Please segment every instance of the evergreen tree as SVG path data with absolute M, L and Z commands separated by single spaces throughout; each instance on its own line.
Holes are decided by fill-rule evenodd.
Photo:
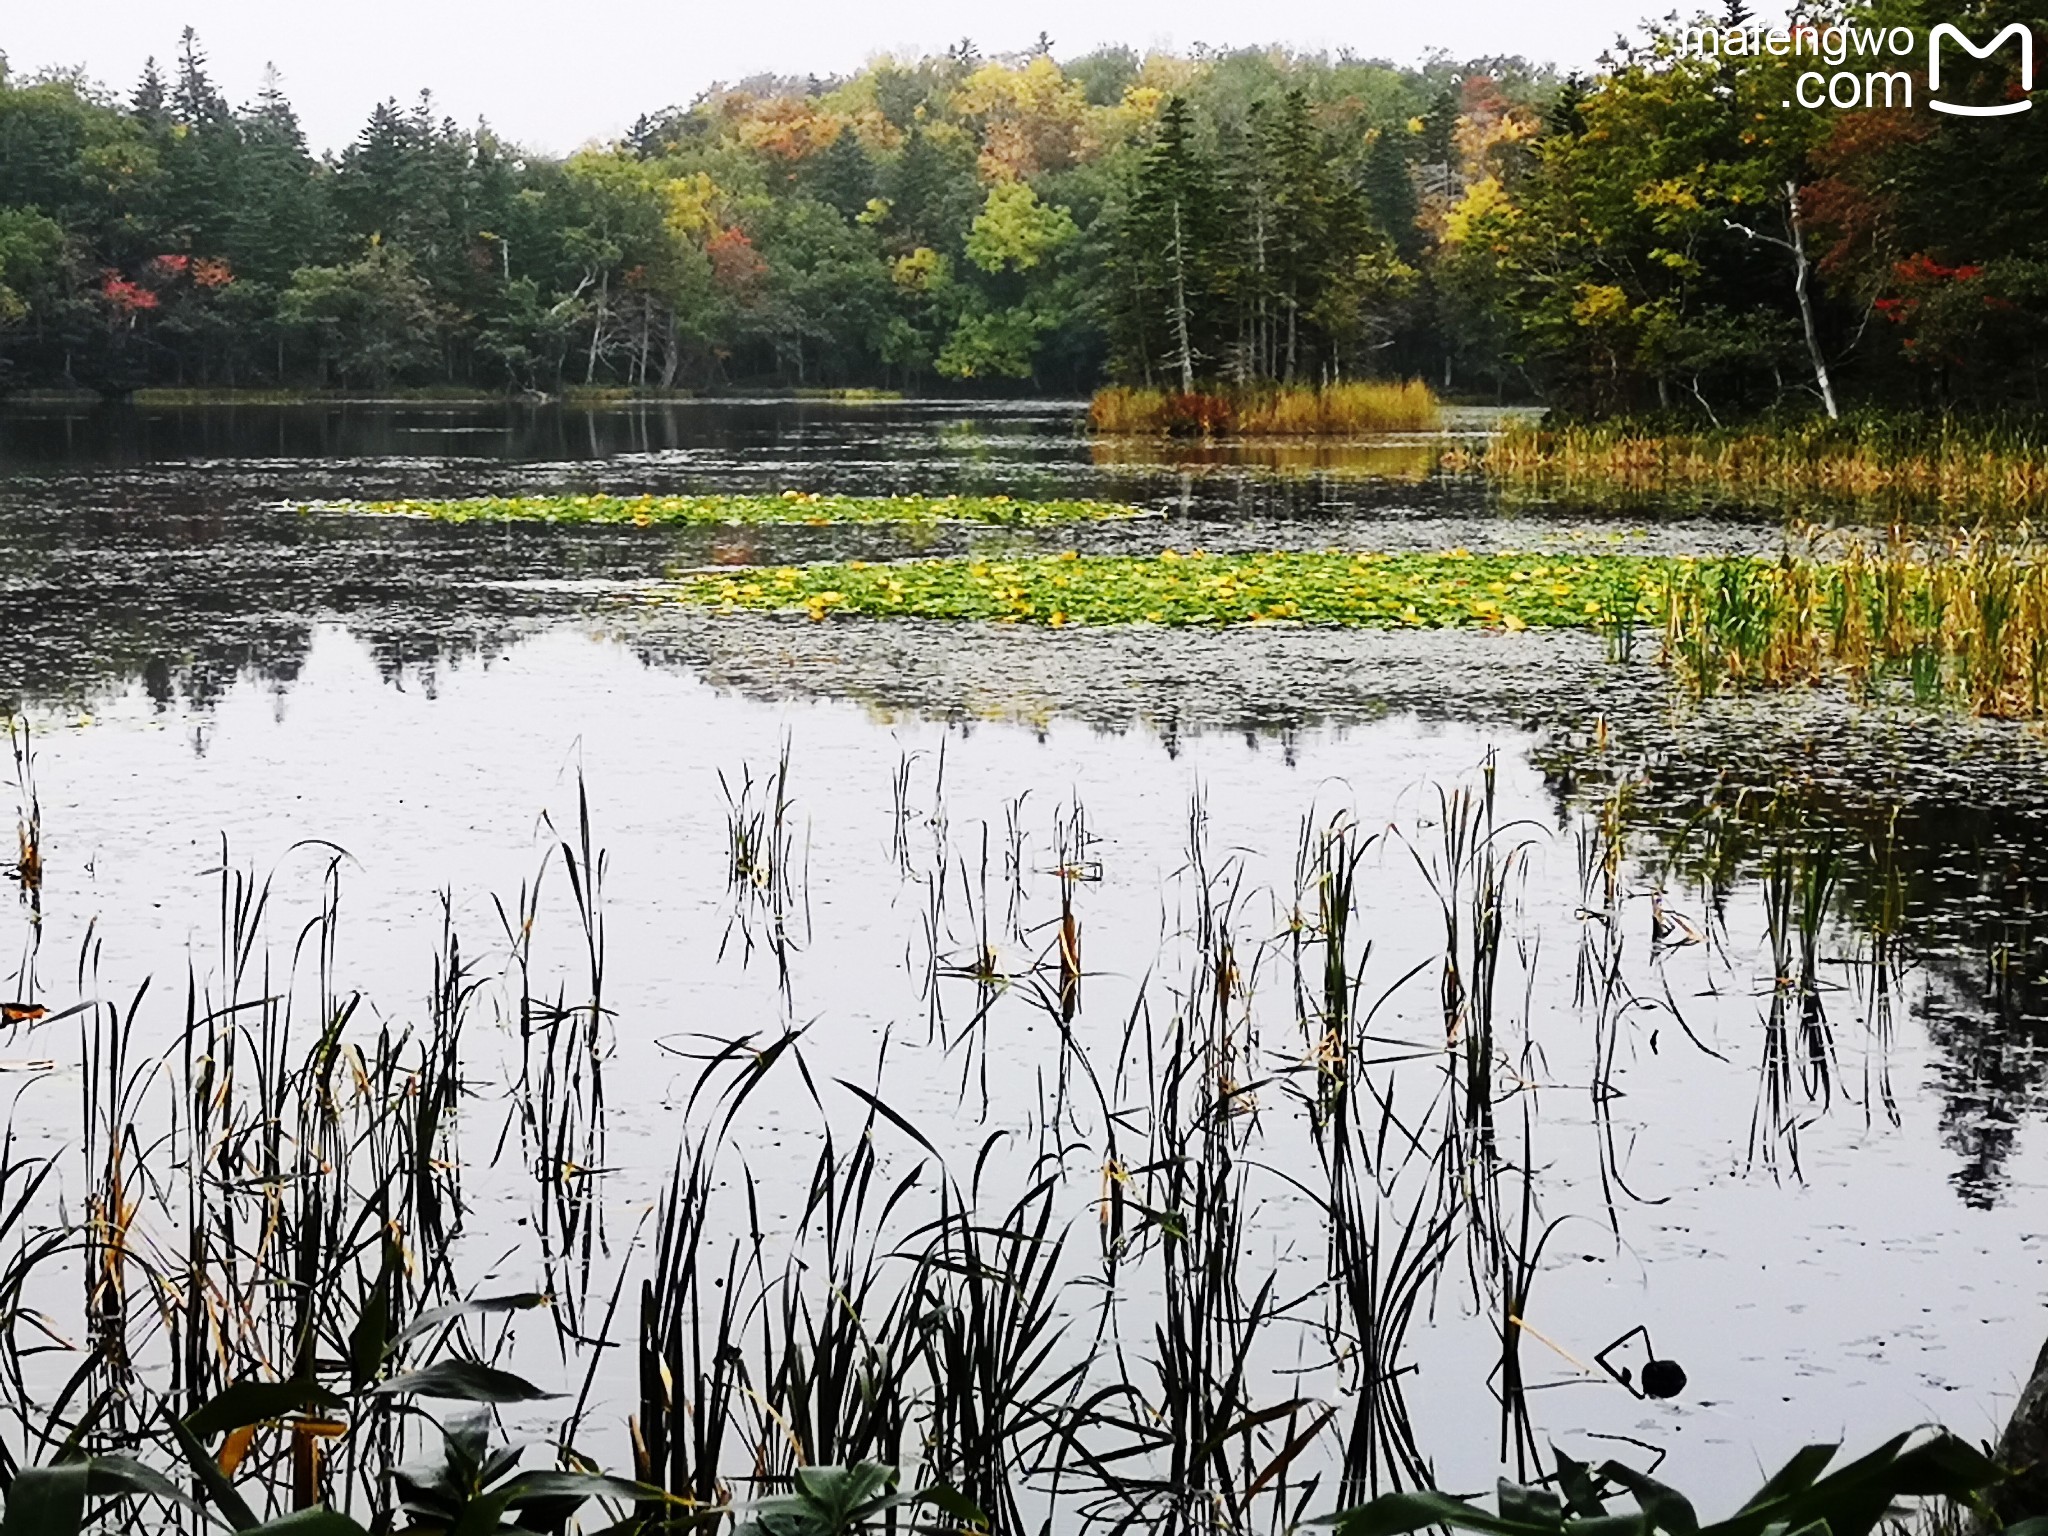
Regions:
M 167 120 L 167 89 L 154 57 L 150 56 L 145 61 L 143 72 L 131 96 L 130 105 L 131 114 L 140 121 L 153 127 L 161 125 Z
M 850 219 L 861 215 L 878 188 L 875 165 L 852 128 L 841 130 L 826 149 L 800 162 L 797 184 L 812 197 L 836 209 L 842 216 Z
M 1127 338 L 1146 383 L 1158 376 L 1192 393 L 1197 377 L 1217 360 L 1217 179 L 1214 165 L 1195 140 L 1191 107 L 1184 97 L 1174 96 L 1163 105 L 1155 140 L 1138 169 L 1123 233 L 1122 254 L 1130 286 Z
M 1412 172 L 1406 150 L 1406 137 L 1393 128 L 1384 126 L 1374 131 L 1361 173 L 1361 191 L 1372 218 L 1403 259 L 1411 262 L 1420 256 L 1425 238 L 1417 223 L 1419 208 Z
M 213 84 L 207 72 L 207 61 L 194 28 L 186 26 L 181 34 L 177 82 L 171 98 L 172 111 L 177 121 L 188 126 L 213 125 L 223 122 L 229 115 L 227 104 Z
M 1574 72 L 1566 76 L 1545 115 L 1547 131 L 1553 135 L 1574 136 L 1585 132 L 1585 122 L 1580 110 L 1588 95 L 1587 82 L 1581 74 Z

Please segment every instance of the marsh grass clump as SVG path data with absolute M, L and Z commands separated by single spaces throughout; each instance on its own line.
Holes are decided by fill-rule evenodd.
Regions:
M 1431 389 L 1419 380 L 1274 385 L 1210 392 L 1176 392 L 1147 388 L 1113 387 L 1098 391 L 1090 404 L 1089 425 L 1097 433 L 1211 438 L 1221 436 L 1357 436 L 1377 433 L 1431 431 L 1441 425 L 1440 405 Z
M 1574 495 L 1624 493 L 1655 495 L 1688 490 L 1767 502 L 1814 497 L 1882 506 L 1890 510 L 1967 508 L 1997 515 L 2033 514 L 2048 506 L 2048 444 L 2037 421 L 1981 422 L 1863 414 L 1838 422 L 1816 419 L 1704 430 L 1667 430 L 1641 422 L 1576 423 L 1555 427 L 1516 422 L 1491 444 L 1481 461 L 1487 474 L 1507 486 Z
M 1522 554 L 1289 552 L 1220 555 L 1167 549 L 1157 556 L 1084 556 L 1073 553 L 1005 559 L 948 558 L 690 572 L 661 591 L 670 601 L 723 611 L 756 610 L 804 613 L 819 621 L 832 615 L 1024 622 L 1051 626 L 1128 624 L 1205 625 L 1276 621 L 1378 627 L 1476 627 L 1509 630 L 1608 623 L 1618 611 L 1648 623 L 1659 615 L 1667 562 L 1648 557 Z
M 310 503 L 299 510 L 417 518 L 454 523 L 528 522 L 605 525 L 883 525 L 957 523 L 1000 525 L 1052 524 L 1134 518 L 1148 515 L 1143 509 L 1125 504 L 1083 499 L 1021 500 L 1007 496 L 945 495 L 860 496 L 786 490 L 776 494 L 653 495 L 570 494 Z
M 1728 688 L 1781 687 L 1838 676 L 1863 695 L 1888 682 L 1902 684 L 1919 703 L 1952 700 L 1987 718 L 2039 719 L 2048 700 L 2048 563 L 2026 533 L 2008 541 L 1981 532 L 1915 540 L 1896 530 L 1881 545 L 1853 539 L 1836 561 L 1787 554 L 1778 560 L 1700 562 L 1676 567 L 1668 593 L 1664 652 L 1684 683 L 1698 696 Z

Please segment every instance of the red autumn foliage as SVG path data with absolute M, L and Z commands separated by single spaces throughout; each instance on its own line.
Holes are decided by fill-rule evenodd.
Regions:
M 1982 264 L 1969 263 L 1950 265 L 1939 262 L 1925 252 L 1918 252 L 1893 265 L 1892 276 L 1907 291 L 1882 296 L 1875 300 L 1875 309 L 1893 323 L 1904 324 L 1912 320 L 1919 310 L 1924 298 L 1943 285 L 1968 282 L 1983 274 Z M 2005 302 L 1994 295 L 1985 295 L 1986 307 L 1998 307 Z M 1908 339 L 1906 346 L 1911 350 L 1913 343 Z
M 742 297 L 752 296 L 767 274 L 767 265 L 743 231 L 736 227 L 729 227 L 712 236 L 706 246 L 714 281 L 725 292 Z
M 1824 175 L 1800 192 L 1802 212 L 1825 244 L 1815 263 L 1822 276 L 1834 282 L 1852 280 L 1859 271 L 1871 276 L 1885 259 L 1897 212 L 1898 199 L 1888 166 L 1932 131 L 1913 114 L 1901 111 L 1859 111 L 1837 114 L 1814 157 Z
M 160 301 L 158 295 L 150 289 L 109 272 L 103 278 L 100 291 L 109 306 L 119 313 L 130 316 L 158 308 Z
M 181 253 L 165 253 L 151 258 L 144 266 L 142 276 L 148 284 L 159 291 L 187 282 L 197 289 L 216 290 L 230 285 L 234 280 L 231 266 L 225 259 L 214 257 L 195 257 Z

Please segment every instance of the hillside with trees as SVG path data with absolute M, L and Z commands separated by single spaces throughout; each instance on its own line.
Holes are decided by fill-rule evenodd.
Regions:
M 969 44 L 920 60 L 878 59 L 846 79 L 751 79 L 640 119 L 620 141 L 548 157 L 441 116 L 430 98 L 381 104 L 344 152 L 314 155 L 275 79 L 239 106 L 216 84 L 194 34 L 122 96 L 75 75 L 0 76 L 0 389 L 455 387 L 488 391 L 878 387 L 987 393 L 1082 393 L 1110 380 L 1168 388 L 1419 375 L 1456 396 L 1535 399 L 1596 413 L 1661 409 L 1717 420 L 1779 406 L 1870 401 L 2032 406 L 2039 397 L 2039 331 L 2048 312 L 2048 144 L 2026 119 L 1963 119 L 1900 106 L 1810 110 L 1790 103 L 1793 60 L 1686 53 L 1675 22 L 1616 47 L 1596 75 L 1563 77 L 1518 59 L 1432 60 L 1418 67 L 1280 51 L 982 58 Z M 1922 29 L 1951 18 L 1978 33 L 2042 14 L 1999 0 L 1955 14 L 1885 1 L 1855 16 Z M 1749 22 L 1739 3 L 1715 25 Z

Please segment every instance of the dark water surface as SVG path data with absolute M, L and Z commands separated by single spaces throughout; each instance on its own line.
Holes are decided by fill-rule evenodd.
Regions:
M 2048 755 L 2026 730 L 1823 697 L 1682 704 L 1666 690 L 1646 636 L 1623 662 L 1591 635 L 1098 631 L 718 618 L 635 602 L 635 589 L 677 567 L 1010 546 L 1770 549 L 1778 523 L 1740 515 L 1621 519 L 1577 507 L 1497 508 L 1482 487 L 1383 459 L 1284 475 L 1271 464 L 1098 462 L 1072 407 L 738 404 L 592 409 L 368 407 L 0 413 L 0 703 L 34 722 L 47 874 L 40 927 L 21 914 L 13 991 L 62 1006 L 157 979 L 155 1049 L 172 1037 L 185 972 L 217 973 L 219 864 L 277 872 L 268 942 L 282 956 L 322 898 L 320 838 L 346 849 L 335 967 L 380 1022 L 419 1016 L 446 893 L 481 977 L 460 1260 L 470 1286 L 560 1291 L 566 1275 L 529 1250 L 543 1190 L 499 1138 L 507 1113 L 506 943 L 498 911 L 575 818 L 579 774 L 607 861 L 605 1244 L 580 1280 L 600 1301 L 645 1255 L 634 1233 L 701 1109 L 690 1041 L 801 1027 L 827 1112 L 857 1130 L 864 1102 L 837 1081 L 874 1086 L 958 1171 L 995 1143 L 989 1189 L 1022 1190 L 1058 1143 L 1071 1359 L 1086 1359 L 1105 1290 L 1125 1309 L 1123 1351 L 1144 1358 L 1161 1293 L 1143 1252 L 1104 1279 L 1096 1234 L 1108 1127 L 1138 1113 L 1151 1028 L 1191 1014 L 1219 920 L 1238 944 L 1226 1029 L 1245 1098 L 1242 1281 L 1295 1299 L 1254 1353 L 1255 1400 L 1356 1404 L 1357 1374 L 1320 1340 L 1330 1263 L 1307 1112 L 1287 1087 L 1316 1050 L 1298 991 L 1302 834 L 1346 813 L 1362 842 L 1356 921 L 1399 1122 L 1418 1143 L 1444 1106 L 1445 793 L 1478 790 L 1494 753 L 1496 847 L 1516 851 L 1487 1060 L 1497 1153 L 1517 1207 L 1525 1169 L 1544 1240 L 1522 1312 L 1530 1434 L 1592 1460 L 1623 1453 L 1720 1509 L 1799 1442 L 1874 1438 L 1933 1419 L 1975 1438 L 1994 1434 L 2048 1329 L 2043 1303 L 2043 859 L 2048 856 Z M 1168 514 L 1162 523 L 1004 531 L 454 528 L 297 510 L 324 498 L 528 491 L 785 488 L 1109 495 Z M 1416 1443 L 1446 1487 L 1482 1488 L 1502 1466 L 1498 1276 L 1461 1236 L 1399 1352 Z M 727 880 L 728 797 L 788 747 L 804 902 L 780 954 Z M 791 1242 L 820 1114 L 794 1076 L 765 1087 L 733 1134 L 781 1243 Z M 76 1140 L 75 1021 L 18 1031 L 11 1055 L 54 1064 L 25 1078 L 14 1116 L 32 1146 Z M 1088 831 L 1081 1007 L 1064 1025 L 1036 993 L 1078 804 Z M 1677 1401 L 1641 1402 L 1589 1368 L 1594 1352 L 1637 1323 L 1691 1376 Z M 631 1366 L 600 1369 L 584 1448 L 623 1465 Z M 576 929 L 558 885 L 540 923 L 544 964 L 572 971 Z M 1381 1171 L 1388 1210 L 1408 1212 L 1433 1177 L 1392 1160 Z M 536 1326 L 514 1359 L 543 1382 L 564 1376 L 554 1337 Z M 1335 1428 L 1295 1470 L 1327 1476 L 1314 1510 L 1334 1507 Z M 990 996 L 953 969 L 988 948 L 1011 983 Z M 1058 1098 L 1079 1052 L 1107 1088 L 1080 1106 Z M 922 1154 L 888 1126 L 876 1140 L 899 1173 Z M 522 1408 L 512 1422 L 544 1433 L 561 1415 Z M 1622 848 L 1603 891 L 1603 837 Z

